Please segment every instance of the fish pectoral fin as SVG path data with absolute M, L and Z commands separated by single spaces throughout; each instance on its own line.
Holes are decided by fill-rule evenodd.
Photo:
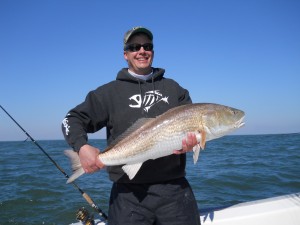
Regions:
M 201 149 L 204 149 L 206 144 L 206 132 L 203 130 L 200 131 L 201 137 L 200 145 Z
M 194 164 L 196 164 L 198 160 L 201 148 L 200 145 L 202 139 L 201 132 L 198 131 L 196 132 L 195 133 L 197 140 L 198 144 L 193 147 L 193 158 Z
M 194 164 L 196 164 L 198 160 L 200 152 L 200 144 L 198 144 L 194 146 L 193 149 L 193 158 Z
M 201 149 L 204 149 L 205 148 L 206 140 L 206 135 L 205 131 L 201 130 L 202 131 L 199 131 L 195 133 L 198 143 L 197 145 L 193 147 L 193 158 L 194 164 L 196 164 L 198 160 Z
M 64 153 L 70 160 L 71 164 L 71 167 L 73 171 L 73 173 L 68 179 L 66 183 L 68 183 L 67 184 L 72 182 L 79 177 L 85 173 L 81 165 L 80 160 L 78 153 L 72 150 L 65 150 Z
M 126 165 L 122 166 L 123 171 L 127 174 L 130 180 L 132 180 L 135 176 L 141 167 L 143 163 L 142 161 L 141 163 L 131 164 Z

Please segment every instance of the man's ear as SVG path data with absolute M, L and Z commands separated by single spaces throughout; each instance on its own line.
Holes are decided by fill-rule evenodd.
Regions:
M 124 59 L 127 61 L 128 60 L 127 53 L 128 52 L 124 51 Z

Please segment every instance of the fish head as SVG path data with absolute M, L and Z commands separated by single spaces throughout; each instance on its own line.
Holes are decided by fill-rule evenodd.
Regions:
M 222 136 L 226 135 L 231 132 L 232 132 L 241 127 L 246 123 L 244 123 L 245 113 L 241 110 L 230 107 L 221 105 L 211 104 L 212 105 L 208 105 L 207 109 L 202 116 L 203 123 L 204 129 L 208 135 L 209 134 L 210 134 L 212 139 L 221 137 Z

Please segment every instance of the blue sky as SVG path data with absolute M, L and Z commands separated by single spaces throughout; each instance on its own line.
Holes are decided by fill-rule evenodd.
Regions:
M 232 0 L 150 1 L 42 0 L 0 0 L 0 6 L 0 94 L 0 103 L 36 140 L 49 139 L 63 139 L 60 124 L 67 111 L 84 100 L 87 92 L 114 79 L 121 68 L 127 66 L 123 57 L 122 40 L 125 31 L 132 27 L 141 25 L 150 29 L 154 33 L 155 56 L 153 66 L 166 69 L 166 77 L 173 78 L 189 90 L 194 102 L 209 102 L 223 104 L 244 110 L 246 114 L 246 126 L 234 134 L 267 134 L 300 132 L 300 0 Z M 0 109 L 0 141 L 9 140 L 22 140 L 27 137 Z M 91 138 L 104 137 L 104 131 L 89 136 Z

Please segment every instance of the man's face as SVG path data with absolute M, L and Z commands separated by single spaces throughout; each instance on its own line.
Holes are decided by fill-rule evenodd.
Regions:
M 133 72 L 140 75 L 145 75 L 150 74 L 152 70 L 151 66 L 153 59 L 154 55 L 154 51 L 150 50 L 146 51 L 147 47 L 145 51 L 144 47 L 142 47 L 137 51 L 132 51 L 128 50 L 124 51 L 124 57 L 126 61 L 127 59 L 129 69 Z M 140 33 L 138 33 L 130 38 L 129 43 L 128 41 L 127 45 L 134 44 L 139 44 L 143 45 L 149 43 L 153 44 L 152 43 L 152 42 L 148 37 L 147 35 Z

